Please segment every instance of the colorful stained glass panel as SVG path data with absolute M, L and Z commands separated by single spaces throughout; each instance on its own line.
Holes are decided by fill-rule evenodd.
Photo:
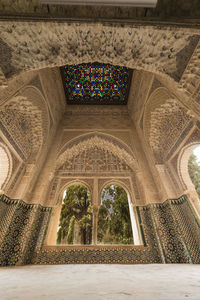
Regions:
M 127 104 L 128 95 L 131 77 L 131 70 L 127 68 L 123 67 L 106 64 L 96 63 L 86 63 L 88 64 L 72 65 L 65 65 L 61 70 L 65 92 L 66 94 L 66 99 L 68 104 Z

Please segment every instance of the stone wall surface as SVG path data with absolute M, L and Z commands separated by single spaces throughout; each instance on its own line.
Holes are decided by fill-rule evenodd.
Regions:
M 198 18 L 200 15 L 200 11 L 199 4 L 198 0 L 192 0 L 194 1 L 186 0 L 158 0 L 156 8 L 146 8 L 124 7 L 93 6 L 89 6 L 81 5 L 83 6 L 63 5 L 55 5 L 41 4 L 39 0 L 1 0 L 0 7 L 0 15 L 7 16 L 24 16 L 41 17 L 50 18 L 54 17 L 61 18 L 68 18 L 97 19 L 101 18 L 106 19 L 119 19 L 134 20 L 132 19 L 141 20 L 152 20 L 152 18 L 158 20 L 173 19 L 180 20 L 180 18 L 184 18 L 185 23 L 191 19 Z
M 139 222 L 142 229 L 144 242 L 144 246 L 82 246 L 44 246 L 43 243 L 46 233 L 51 213 L 51 208 L 28 204 L 20 200 L 13 200 L 2 194 L 0 201 L 0 212 L 1 216 L 0 233 L 1 242 L 0 249 L 0 266 L 31 264 L 56 264 L 85 263 L 121 263 L 125 264 L 146 263 L 200 263 L 200 228 L 195 215 L 187 200 L 186 196 L 183 196 L 178 199 L 168 200 L 161 204 L 151 204 L 137 208 L 139 215 Z

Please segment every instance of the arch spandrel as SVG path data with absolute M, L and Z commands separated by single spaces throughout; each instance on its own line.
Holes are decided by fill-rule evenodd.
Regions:
M 59 169 L 65 162 L 70 160 L 74 157 L 78 157 L 83 152 L 88 150 L 97 148 L 105 151 L 111 153 L 121 161 L 134 170 L 138 169 L 138 165 L 133 153 L 132 153 L 131 149 L 122 142 L 110 136 L 105 135 L 96 133 L 90 134 L 82 136 L 78 138 L 74 139 L 65 146 L 63 148 L 61 153 L 58 157 L 56 165 L 56 169 Z

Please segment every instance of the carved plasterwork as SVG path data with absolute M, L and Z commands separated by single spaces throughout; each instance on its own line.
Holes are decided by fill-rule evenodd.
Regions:
M 200 43 L 199 41 L 190 60 L 181 78 L 180 82 L 180 86 L 183 86 L 187 91 L 189 96 L 199 104 L 200 104 L 200 74 L 199 70 L 200 50 Z
M 12 76 L 26 70 L 34 70 L 49 67 L 53 67 L 68 64 L 77 64 L 83 62 L 91 62 L 98 61 L 104 63 L 110 63 L 124 66 L 136 69 L 141 69 L 170 77 L 179 80 L 197 43 L 199 38 L 197 30 L 189 28 L 177 28 L 144 26 L 123 24 L 108 25 L 96 23 L 92 24 L 82 23 L 48 22 L 8 21 L 4 21 L 0 23 L 1 41 L 1 50 L 6 56 L 2 63 L 1 68 L 6 77 Z
M 194 130 L 193 131 L 187 139 L 185 140 L 184 147 L 192 143 L 200 143 L 200 129 L 195 127 L 194 126 Z
M 74 177 L 70 178 L 64 178 L 60 180 L 60 190 L 62 194 L 68 187 L 69 187 L 73 185 L 79 184 L 84 186 L 88 188 L 88 190 L 92 195 L 93 189 L 93 179 L 89 178 L 83 178 L 85 179 L 77 177 L 72 178 Z
M 102 172 L 104 168 L 111 168 L 111 165 L 108 164 L 108 161 L 100 164 L 100 159 L 98 163 L 97 162 L 99 157 L 103 155 L 104 159 L 112 159 L 115 164 L 121 162 L 118 167 L 118 170 L 125 170 L 125 166 L 124 164 L 128 165 L 132 169 L 137 169 L 137 163 L 132 152 L 129 147 L 124 144 L 120 143 L 118 140 L 108 136 L 100 134 L 88 134 L 90 135 L 83 136 L 76 139 L 70 143 L 65 146 L 58 158 L 57 163 L 57 169 L 59 169 L 67 160 L 68 162 L 66 166 L 70 170 L 70 165 L 69 161 L 75 156 L 75 165 L 78 166 L 82 170 L 81 164 L 88 161 L 88 162 L 92 159 L 96 159 L 96 167 L 102 170 Z M 100 151 L 99 154 L 97 149 L 101 149 L 101 153 Z M 90 167 L 91 171 L 93 170 L 93 167 Z M 89 148 L 91 151 L 89 155 L 89 151 L 88 153 Z M 85 159 L 85 155 L 89 156 Z M 86 169 L 89 167 L 85 166 L 84 168 Z M 94 154 L 96 157 L 92 158 Z M 78 161 L 80 156 L 80 162 Z M 111 153 L 112 155 L 108 154 Z
M 52 182 L 49 196 L 49 200 L 52 203 L 57 203 L 56 199 L 61 197 L 60 194 L 62 190 L 73 183 L 83 183 L 85 182 L 91 193 L 93 198 L 100 201 L 101 195 L 102 184 L 111 180 L 114 183 L 120 184 L 131 194 L 133 194 L 131 181 L 135 171 L 138 167 L 134 155 L 129 147 L 119 140 L 109 135 L 95 132 L 83 135 L 68 142 L 61 150 L 57 160 L 55 176 Z
M 98 180 L 98 186 L 99 196 L 99 200 L 101 200 L 101 196 L 103 189 L 107 186 L 112 185 L 110 184 L 115 184 L 121 186 L 132 196 L 132 191 L 131 187 L 130 180 L 129 178 L 102 178 Z M 133 202 L 133 199 L 132 200 Z
M 158 88 L 151 94 L 145 107 L 144 119 L 143 123 L 145 136 L 151 147 L 153 151 L 155 159 L 158 163 L 162 162 L 169 152 L 172 147 L 176 142 L 182 133 L 188 125 L 192 119 L 192 116 L 188 114 L 186 110 L 181 106 L 179 104 L 175 98 L 164 88 Z
M 47 115 L 47 111 L 46 106 L 42 97 L 40 93 L 35 87 L 27 86 L 22 90 L 15 96 L 1 106 L 0 114 L 1 126 L 4 134 L 6 134 L 9 140 L 13 140 L 11 142 L 18 152 L 23 159 L 27 159 L 31 156 L 35 156 L 44 142 L 46 138 L 48 133 L 49 121 Z
M 92 194 L 93 190 L 93 186 L 94 180 L 90 178 L 73 177 L 67 178 L 68 177 L 64 178 L 55 177 L 52 181 L 47 204 L 50 205 L 61 205 L 64 191 L 69 187 L 76 184 L 80 184 L 85 186 L 87 187 L 89 192 Z
M 30 83 L 36 77 L 38 72 L 36 71 L 32 71 L 30 72 L 26 72 L 19 75 L 9 80 L 8 80 L 6 88 L 1 88 L 0 86 L 0 105 L 2 105 L 12 97 L 15 96 L 18 91 L 26 85 Z
M 7 87 L 7 81 L 3 72 L 0 67 L 0 87 L 3 88 Z
M 69 172 L 82 172 L 86 173 L 95 172 L 124 172 L 131 171 L 131 169 L 125 162 L 121 160 L 111 152 L 107 150 L 99 148 L 98 145 L 90 148 L 91 149 L 84 150 L 77 155 L 72 157 L 71 159 L 67 159 L 60 169 L 61 170 Z

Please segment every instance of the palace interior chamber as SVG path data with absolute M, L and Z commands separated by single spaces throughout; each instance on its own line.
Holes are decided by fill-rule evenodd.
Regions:
M 38 1 L 5 1 L 0 2 L 0 266 L 35 264 L 111 263 L 128 264 L 172 263 L 200 263 L 200 199 L 188 171 L 188 160 L 193 151 L 200 143 L 200 40 L 199 21 L 200 11 L 194 4 L 193 9 L 186 8 L 182 0 L 180 10 L 175 7 L 167 10 L 165 1 L 158 1 L 157 8 L 116 8 L 69 6 L 49 4 L 42 4 Z M 74 184 L 86 187 L 91 199 L 90 211 L 92 226 L 91 241 L 88 245 L 77 242 L 70 244 L 56 242 L 64 193 Z M 133 243 L 118 244 L 98 243 L 98 221 L 102 198 L 102 192 L 108 185 L 121 187 L 126 192 L 133 236 Z

